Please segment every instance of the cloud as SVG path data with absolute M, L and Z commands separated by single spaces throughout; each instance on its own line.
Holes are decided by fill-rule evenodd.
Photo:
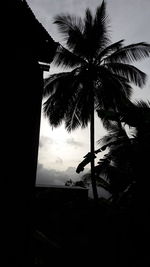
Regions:
M 37 173 L 37 181 L 36 179 L 37 184 L 43 184 L 60 185 L 64 185 L 65 183 L 68 179 L 69 178 L 64 172 L 58 171 L 54 169 L 50 169 L 50 170 L 46 168 L 41 164 L 38 164 Z
M 82 147 L 83 145 L 81 142 L 73 140 L 75 139 L 73 138 L 68 138 L 66 141 L 66 143 L 75 147 Z
M 59 157 L 58 156 L 55 162 L 57 164 L 63 164 L 63 160 Z
M 67 167 L 69 168 L 65 171 L 57 171 L 53 169 L 46 169 L 42 164 L 38 164 L 37 174 L 37 178 L 36 183 L 39 185 L 46 185 L 44 184 L 51 185 L 56 185 L 54 186 L 65 185 L 66 180 L 78 181 L 80 180 L 83 174 L 85 174 L 85 172 L 89 171 L 89 169 L 85 169 L 84 173 L 80 174 L 81 175 L 76 174 L 75 169 L 74 167 Z M 108 198 L 110 195 L 107 191 L 102 188 L 98 187 L 97 189 L 100 197 Z M 89 191 L 89 197 L 93 198 L 93 194 L 91 185 L 90 184 Z
M 76 172 L 76 168 L 74 167 L 69 167 L 64 171 L 58 171 L 54 169 L 49 169 L 45 168 L 42 164 L 38 164 L 37 173 L 37 181 L 36 179 L 37 184 L 41 184 L 58 185 L 64 185 L 67 180 L 71 179 L 72 181 L 76 181 L 80 180 L 83 175 L 84 174 L 88 171 L 90 170 L 88 169 L 84 169 L 86 170 L 82 173 L 78 174 Z
M 44 136 L 41 136 L 40 139 L 39 143 L 39 147 L 42 148 L 48 145 L 53 144 L 53 142 L 54 142 L 52 138 Z
M 68 167 L 65 171 L 66 174 L 69 178 L 70 179 L 74 181 L 77 181 L 81 179 L 83 175 L 89 171 L 89 169 L 87 168 L 83 169 L 85 170 L 79 174 L 76 173 L 76 167 Z

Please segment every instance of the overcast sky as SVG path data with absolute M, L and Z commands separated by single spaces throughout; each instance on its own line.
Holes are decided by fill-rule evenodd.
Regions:
M 63 184 L 65 180 L 65 175 L 71 175 L 75 180 L 79 177 L 75 173 L 75 168 L 79 164 L 83 157 L 89 150 L 89 129 L 82 130 L 80 129 L 68 134 L 62 125 L 60 128 L 52 130 L 47 121 L 42 115 L 40 136 L 39 157 L 38 182 L 48 182 L 55 184 Z M 137 43 L 142 41 L 150 43 L 150 0 L 106 0 L 107 6 L 107 12 L 110 19 L 112 42 L 115 42 L 122 39 L 125 39 L 125 44 Z M 62 13 L 70 13 L 83 17 L 86 8 L 89 7 L 94 12 L 97 6 L 101 4 L 101 0 L 31 0 L 27 0 L 34 13 L 38 19 L 43 25 L 55 41 L 62 42 L 61 36 L 58 32 L 56 25 L 53 24 L 53 19 L 55 15 Z M 134 90 L 133 99 L 150 99 L 150 80 L 149 78 L 146 85 L 143 89 L 135 88 Z M 135 65 L 146 73 L 150 78 L 150 59 L 146 59 Z M 98 119 L 96 119 L 96 141 L 105 134 L 105 130 L 101 127 Z M 54 73 L 58 71 L 52 64 L 51 66 L 50 73 Z M 62 174 L 62 180 L 60 177 Z

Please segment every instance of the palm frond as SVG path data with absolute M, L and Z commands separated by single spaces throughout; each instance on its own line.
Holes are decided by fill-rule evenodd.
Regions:
M 99 176 L 98 176 L 96 180 L 97 180 L 97 185 L 103 188 L 109 192 L 112 193 L 111 190 L 110 183 L 106 181 L 106 180 Z
M 101 147 L 105 146 L 111 142 L 113 142 L 115 140 L 116 142 L 116 134 L 109 134 L 108 132 L 108 134 L 104 136 L 97 141 L 98 145 L 102 146 Z
M 77 55 L 84 56 L 85 41 L 83 37 L 83 32 L 84 26 L 82 21 L 80 17 L 72 16 L 68 14 L 69 15 L 65 15 L 61 14 L 61 15 L 56 16 L 54 20 L 54 23 L 57 24 L 58 28 L 63 35 L 67 45 L 70 50 Z
M 114 110 L 108 110 L 100 108 L 100 109 L 95 110 L 97 111 L 97 114 L 99 118 L 100 118 L 104 128 L 108 131 L 110 132 L 113 129 L 118 129 L 118 121 L 120 121 L 120 114 L 117 112 L 112 111 Z
M 122 128 L 120 129 L 117 124 L 115 125 L 114 125 L 108 130 L 108 134 L 105 135 L 97 141 L 98 144 L 103 147 L 103 146 L 107 147 L 107 146 L 109 147 L 110 145 L 117 144 L 121 142 L 122 143 L 127 140 L 129 139 L 127 134 L 124 128 Z
M 97 177 L 100 176 L 104 177 L 107 181 L 108 179 L 108 171 L 107 171 L 110 165 L 110 160 L 109 153 L 108 153 L 104 155 L 104 157 L 99 160 L 98 164 L 95 168 L 95 171 L 97 175 Z
M 80 88 L 78 92 L 77 97 L 78 100 L 74 99 L 72 99 L 72 102 L 69 108 L 65 118 L 65 126 L 66 128 L 69 132 L 75 129 L 79 126 L 83 128 L 85 128 L 87 125 L 90 119 L 89 100 L 89 95 L 86 89 L 88 88 L 83 89 L 83 85 L 82 88 Z
M 72 15 L 68 14 L 64 15 L 66 14 L 59 14 L 61 15 L 56 15 L 54 18 L 54 24 L 57 24 L 58 28 L 60 31 L 64 36 L 64 37 L 68 39 L 69 34 L 70 32 L 75 30 L 76 28 L 80 28 L 79 29 L 82 34 L 83 28 L 84 27 L 81 19 L 82 18 Z
M 48 99 L 44 102 L 43 107 L 44 105 L 44 112 L 46 117 L 48 117 L 50 124 L 54 126 L 58 126 L 66 117 L 66 114 L 69 114 L 70 109 L 75 107 L 75 105 L 77 101 L 78 94 L 78 90 L 80 90 L 80 82 L 79 78 L 76 74 L 76 70 L 68 73 L 64 73 L 64 75 L 53 75 L 50 78 L 49 84 L 47 85 L 45 94 L 46 96 L 46 92 L 49 96 Z
M 84 24 L 84 35 L 87 40 L 89 38 L 89 34 L 91 36 L 93 28 L 93 17 L 91 12 L 89 8 L 87 8 L 85 13 Z
M 73 110 L 72 109 L 72 113 L 70 110 L 70 112 L 66 114 L 65 119 L 65 127 L 68 132 L 72 132 L 70 131 L 77 129 L 80 125 L 81 127 L 81 121 L 79 115 L 78 113 L 77 115 L 77 111 Z
M 103 125 L 104 129 L 106 129 L 108 131 L 112 128 L 118 125 L 119 124 L 115 121 L 108 120 L 104 118 L 102 119 L 101 120 L 101 121 Z
M 96 51 L 101 51 L 106 48 L 106 47 L 110 42 L 108 27 L 109 23 L 108 17 L 106 13 L 106 4 L 104 0 L 103 0 L 102 4 L 96 10 L 96 11 L 93 28 L 93 37 L 94 35 L 93 41 L 95 48 Z
M 94 46 L 93 41 L 93 17 L 91 12 L 89 8 L 87 8 L 85 12 L 84 25 L 84 30 L 83 34 L 85 42 L 85 46 L 84 48 L 87 60 L 89 60 L 91 55 L 93 54 L 93 44 Z
M 150 109 L 150 101 L 138 100 L 136 101 L 134 101 L 134 103 L 136 106 L 137 107 L 145 109 Z
M 138 133 L 142 131 L 144 131 L 143 133 L 145 132 L 146 133 L 150 132 L 150 101 L 146 101 L 140 100 L 139 101 L 135 101 L 134 103 L 135 107 L 135 111 L 134 115 L 136 116 L 135 121 L 137 121 L 138 131 Z
M 69 32 L 69 35 L 66 43 L 68 47 L 74 54 L 78 55 L 82 58 L 85 59 L 87 58 L 86 47 L 86 43 L 84 38 L 83 35 L 78 27 L 75 28 L 75 29 Z
M 70 79 L 71 73 L 72 72 L 60 72 L 62 73 L 53 74 L 49 76 L 49 77 L 44 80 L 44 85 L 43 96 L 45 97 L 49 96 L 57 90 L 57 85 L 58 85 L 64 81 L 65 80 L 66 82 L 67 78 Z
M 84 22 L 84 27 L 83 36 L 85 41 L 84 42 L 84 53 L 86 57 L 87 60 L 93 60 L 93 58 L 95 58 L 99 50 L 105 49 L 104 48 L 108 45 L 106 44 L 110 43 L 108 31 L 108 18 L 106 14 L 106 5 L 104 1 L 103 1 L 101 5 L 96 9 L 95 17 L 93 17 L 91 11 L 88 9 L 86 10 Z
M 135 61 L 141 60 L 145 58 L 150 56 L 150 44 L 143 42 L 139 43 L 133 44 L 126 46 L 125 46 L 121 48 L 109 56 L 104 60 L 107 62 L 112 62 L 125 63 L 129 63 Z
M 96 63 L 100 63 L 100 61 L 104 59 L 106 57 L 115 52 L 123 46 L 123 44 L 124 40 L 120 40 L 120 41 L 114 43 L 108 46 L 100 52 L 101 53 L 97 56 L 96 61 Z
M 98 107 L 99 109 L 103 108 L 107 110 L 108 109 L 112 108 L 114 111 L 115 106 L 115 110 L 120 109 L 122 104 L 124 106 L 130 97 L 132 92 L 132 90 L 131 86 L 127 83 L 127 79 L 124 77 L 115 74 L 110 70 L 104 66 L 100 66 L 99 69 L 100 82 L 97 85 L 95 89 L 95 93 L 97 97 L 99 103 Z
M 108 182 L 104 179 L 98 175 L 97 174 L 96 179 L 97 186 L 104 188 L 106 190 L 111 193 L 110 185 L 109 182 Z M 91 183 L 91 173 L 88 173 L 84 175 L 83 174 L 82 179 L 83 183 L 87 185 Z M 97 169 L 95 166 L 95 171 L 96 173 Z
M 130 82 L 131 82 L 140 87 L 143 87 L 145 85 L 146 81 L 146 77 L 147 77 L 145 73 L 141 71 L 137 68 L 131 65 L 123 63 L 106 63 L 105 66 L 106 67 L 112 71 L 112 73 L 117 74 L 127 79 L 129 83 Z
M 98 116 L 102 119 L 110 120 L 113 121 L 117 121 L 120 117 L 120 113 L 119 112 L 115 112 L 112 110 L 97 109 L 96 111 L 97 111 Z
M 59 50 L 58 48 L 57 51 L 54 57 L 53 61 L 55 65 L 67 68 L 74 68 L 81 65 L 86 63 L 82 58 L 78 56 L 66 49 L 63 46 L 59 46 Z
M 56 126 L 64 120 L 65 124 L 67 130 L 70 131 L 74 129 L 79 126 L 86 127 L 88 123 L 89 119 L 89 109 L 88 111 L 89 103 L 89 95 L 87 89 L 87 74 L 84 68 L 78 68 L 70 72 L 62 73 L 50 76 L 46 81 L 45 88 L 44 96 L 50 96 L 44 104 L 44 113 L 49 119 L 51 125 Z M 55 125 L 54 120 L 57 120 Z
M 139 131 L 145 128 L 146 131 L 146 129 L 148 130 L 150 126 L 150 103 L 148 100 L 147 102 L 142 100 L 138 101 L 135 101 L 130 105 L 129 106 L 126 110 L 124 110 L 121 120 L 127 124 L 133 127 L 136 127 L 136 130 L 138 127 L 138 131 Z
M 127 104 L 130 99 L 131 96 L 133 92 L 133 88 L 131 86 L 128 81 L 124 81 L 127 79 L 124 80 L 124 77 L 123 77 L 119 75 L 115 74 L 114 79 L 114 83 L 116 79 L 116 82 L 117 80 L 118 86 L 120 86 L 120 94 L 123 96 L 119 99 L 122 99 L 122 103 L 120 103 L 119 108 L 121 110 L 125 107 L 126 107 Z M 118 87 L 117 88 L 119 91 L 119 87 Z
M 75 129 L 79 127 L 80 125 L 81 127 L 80 114 L 79 115 L 80 111 L 80 109 L 79 111 L 78 106 L 79 98 L 76 102 L 75 99 L 72 99 L 72 102 L 70 106 L 69 104 L 68 110 L 65 116 L 65 128 L 66 128 L 68 132 L 70 132 Z
M 65 111 L 63 106 L 60 106 L 60 105 L 59 101 L 55 101 L 56 97 L 55 95 L 50 97 L 44 102 L 43 106 L 44 114 L 48 119 L 50 124 L 51 125 L 55 127 L 58 127 L 62 123 L 64 116 Z

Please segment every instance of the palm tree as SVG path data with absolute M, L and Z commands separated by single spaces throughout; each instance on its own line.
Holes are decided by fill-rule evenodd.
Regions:
M 146 75 L 141 71 L 129 63 L 147 57 L 150 53 L 150 45 L 143 43 L 139 43 L 126 46 L 123 46 L 123 40 L 111 44 L 108 28 L 108 18 L 106 14 L 106 5 L 104 1 L 96 10 L 95 17 L 87 7 L 85 14 L 85 19 L 67 14 L 62 14 L 55 17 L 54 22 L 58 27 L 65 39 L 67 49 L 60 44 L 54 60 L 55 65 L 71 69 L 68 71 L 54 74 L 45 80 L 45 85 L 44 96 L 48 97 L 44 104 L 44 112 L 52 126 L 57 127 L 65 120 L 65 128 L 69 131 L 77 128 L 79 126 L 86 127 L 90 121 L 90 137 L 91 155 L 93 155 L 91 159 L 91 176 L 94 198 L 97 199 L 97 192 L 94 174 L 94 112 L 97 108 L 112 109 L 116 111 L 120 109 L 121 104 L 125 102 L 130 97 L 131 89 L 129 83 L 131 82 L 141 87 L 145 84 L 146 79 Z
M 121 130 L 117 123 L 117 121 L 119 114 L 116 115 L 114 112 L 100 112 L 99 115 L 100 115 L 104 125 L 108 129 L 108 134 L 102 137 L 98 142 L 100 146 L 99 153 L 107 148 L 107 154 L 100 160 L 95 168 L 96 177 L 98 185 L 105 188 L 107 190 L 112 194 L 112 199 L 118 201 L 120 193 L 127 196 L 130 192 L 130 197 L 135 193 L 135 189 L 140 188 L 140 197 L 142 194 L 142 190 L 145 194 L 145 185 L 150 183 L 147 177 L 147 173 L 149 173 L 149 157 L 148 157 L 150 146 L 149 147 L 150 129 L 150 102 L 141 101 L 137 101 L 133 103 L 129 101 L 128 106 L 120 115 L 122 121 L 132 127 L 130 137 L 123 126 Z M 84 180 L 90 179 L 85 175 Z M 143 176 L 143 181 L 140 180 Z M 141 189 L 143 185 L 144 190 Z
M 103 188 L 109 192 L 112 196 L 112 200 L 118 200 L 119 194 L 124 192 L 133 182 L 133 175 L 131 165 L 132 155 L 131 157 L 132 150 L 132 146 L 133 138 L 129 139 L 129 138 L 124 127 L 120 128 L 117 123 L 112 125 L 110 121 L 107 126 L 108 133 L 101 138 L 98 142 L 100 148 L 94 152 L 98 153 L 105 151 L 105 155 L 100 159 L 98 163 L 95 167 L 95 174 L 97 185 Z M 83 182 L 86 183 L 91 177 L 90 173 L 83 176 Z M 106 123 L 106 117 L 105 119 L 105 125 Z M 114 121 L 114 115 L 113 118 Z M 107 116 L 107 111 L 106 114 Z

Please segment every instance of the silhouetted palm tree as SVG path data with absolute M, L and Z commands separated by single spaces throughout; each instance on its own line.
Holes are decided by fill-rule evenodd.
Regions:
M 109 130 L 108 134 L 99 140 L 99 144 L 101 144 L 101 150 L 105 150 L 107 147 L 107 153 L 104 157 L 104 158 L 99 161 L 97 166 L 96 168 L 96 172 L 98 177 L 101 176 L 105 178 L 103 179 L 109 181 L 109 191 L 111 192 L 114 199 L 118 199 L 120 193 L 123 193 L 132 183 L 134 179 L 132 164 L 133 148 L 132 143 L 133 145 L 133 138 L 129 138 L 125 129 L 125 128 L 120 129 L 117 124 L 115 126 L 111 127 L 111 130 Z
M 60 125 L 64 119 L 68 132 L 80 126 L 85 128 L 90 121 L 90 132 L 91 154 L 93 156 L 91 160 L 91 175 L 93 191 L 95 199 L 97 199 L 96 183 L 94 177 L 94 110 L 98 108 L 111 109 L 119 110 L 121 104 L 125 102 L 130 97 L 131 89 L 129 83 L 131 82 L 141 87 L 145 84 L 146 75 L 141 71 L 129 63 L 149 56 L 150 50 L 150 45 L 143 43 L 134 44 L 127 46 L 123 46 L 123 40 L 111 44 L 109 35 L 108 24 L 108 18 L 106 14 L 106 6 L 104 0 L 96 11 L 95 16 L 92 15 L 91 11 L 87 9 L 83 20 L 79 17 L 69 15 L 69 14 L 64 15 L 62 14 L 55 17 L 54 23 L 57 24 L 60 31 L 65 38 L 67 49 L 60 45 L 54 60 L 57 66 L 59 66 L 72 69 L 69 71 L 51 75 L 45 82 L 45 87 L 44 96 L 48 98 L 44 104 L 44 111 L 49 120 L 50 124 L 56 127 Z
M 119 114 L 116 115 L 114 112 L 103 112 L 99 115 L 102 115 L 102 119 L 108 130 L 108 134 L 101 138 L 98 142 L 100 146 L 99 152 L 104 150 L 108 148 L 107 154 L 105 154 L 104 158 L 100 160 L 98 164 L 95 168 L 96 177 L 98 185 L 104 188 L 110 192 L 115 200 L 119 200 L 119 194 L 122 193 L 127 195 L 128 193 L 133 194 L 133 188 L 135 191 L 135 186 L 142 188 L 141 184 L 142 185 L 149 184 L 149 180 L 147 177 L 147 173 L 149 173 L 149 158 L 148 156 L 150 148 L 149 142 L 150 134 L 150 102 L 140 101 L 136 101 L 135 103 L 129 102 L 128 106 L 125 111 L 119 115 L 122 117 L 122 121 L 132 127 L 130 135 L 126 131 L 124 127 L 120 128 L 115 120 L 118 120 Z M 88 176 L 83 178 L 87 181 Z M 107 119 L 110 121 L 106 123 Z

